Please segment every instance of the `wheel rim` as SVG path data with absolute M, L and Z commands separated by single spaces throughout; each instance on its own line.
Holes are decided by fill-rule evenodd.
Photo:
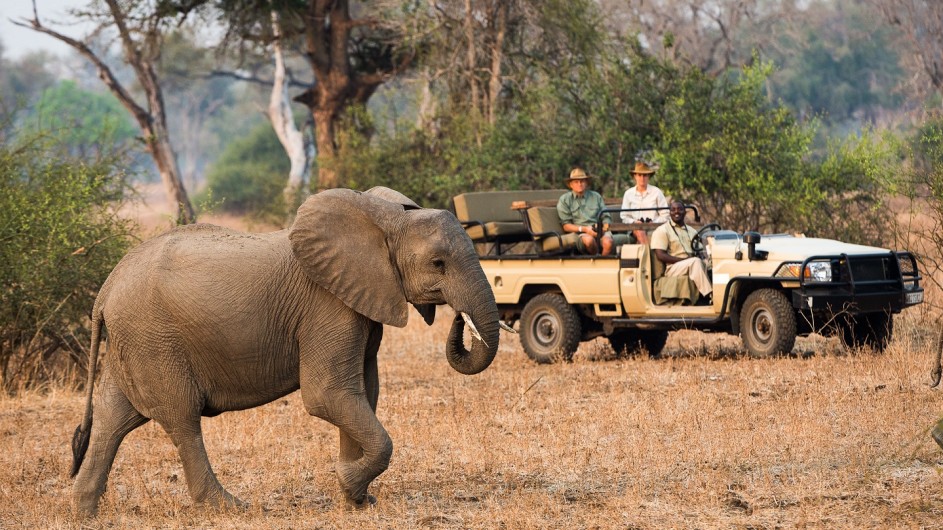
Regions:
M 766 308 L 757 310 L 753 315 L 751 327 L 754 335 L 758 341 L 765 344 L 771 341 L 774 333 L 773 318 L 772 314 Z
M 540 348 L 546 349 L 552 346 L 557 340 L 561 326 L 559 318 L 555 314 L 545 312 L 538 315 L 534 320 L 532 328 L 534 338 Z

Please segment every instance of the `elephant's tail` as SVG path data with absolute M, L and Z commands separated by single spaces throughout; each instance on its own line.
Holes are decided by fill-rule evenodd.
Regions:
M 101 333 L 104 321 L 101 307 L 96 303 L 92 314 L 91 337 L 91 345 L 87 370 L 86 399 L 86 410 L 81 424 L 76 429 L 72 441 L 73 460 L 70 477 L 75 477 L 80 468 L 89 445 L 93 411 L 93 390 L 97 369 L 97 363 Z

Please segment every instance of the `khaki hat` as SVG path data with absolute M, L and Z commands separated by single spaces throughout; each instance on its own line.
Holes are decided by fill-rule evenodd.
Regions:
M 568 178 L 564 180 L 567 184 L 574 180 L 578 180 L 589 179 L 593 178 L 592 176 L 587 174 L 583 169 L 579 168 L 574 168 L 570 173 Z
M 631 172 L 633 174 L 648 174 L 650 175 L 655 173 L 655 169 L 651 168 L 645 162 L 637 161 L 635 167 Z

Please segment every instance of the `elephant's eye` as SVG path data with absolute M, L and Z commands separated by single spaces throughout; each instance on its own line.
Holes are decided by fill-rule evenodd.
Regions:
M 445 263 L 443 260 L 439 259 L 435 259 L 432 263 L 436 270 L 440 272 L 445 272 Z

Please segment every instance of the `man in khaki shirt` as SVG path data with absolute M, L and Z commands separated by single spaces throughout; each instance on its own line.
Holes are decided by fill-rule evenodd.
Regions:
M 651 235 L 651 247 L 656 257 L 666 265 L 665 275 L 670 277 L 687 275 L 693 280 L 703 298 L 708 299 L 712 292 L 712 285 L 707 273 L 707 267 L 704 261 L 694 253 L 692 240 L 697 233 L 695 229 L 684 224 L 686 211 L 683 202 L 675 200 L 669 204 L 669 221 L 660 226 Z

